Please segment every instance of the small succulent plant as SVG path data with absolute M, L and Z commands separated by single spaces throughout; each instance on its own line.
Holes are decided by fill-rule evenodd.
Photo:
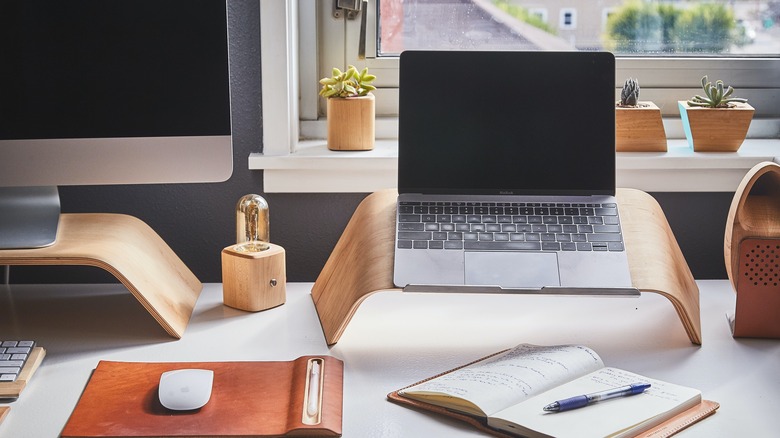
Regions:
M 632 78 L 628 78 L 625 82 L 621 91 L 620 106 L 634 106 L 638 105 L 638 101 L 640 92 L 640 88 L 637 80 Z
M 704 75 L 701 81 L 701 84 L 705 94 L 705 97 L 698 95 L 687 101 L 688 106 L 716 108 L 725 108 L 732 107 L 734 102 L 746 103 L 748 99 L 740 98 L 730 97 L 735 90 L 730 86 L 726 87 L 722 80 L 717 80 L 714 85 L 708 80 L 708 76 Z
M 333 68 L 331 77 L 322 78 L 319 82 L 322 86 L 319 95 L 328 98 L 343 98 L 359 96 L 364 96 L 377 88 L 371 84 L 377 77 L 368 73 L 368 67 L 359 72 L 354 66 L 349 65 L 346 71 L 343 72 L 337 68 Z

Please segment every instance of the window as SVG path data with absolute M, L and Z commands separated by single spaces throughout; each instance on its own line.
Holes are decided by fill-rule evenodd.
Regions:
M 526 2 L 502 0 L 473 0 L 469 1 L 441 0 L 370 0 L 367 11 L 366 59 L 360 59 L 358 55 L 360 20 L 333 19 L 331 1 L 323 0 L 312 14 L 317 17 L 300 27 L 320 27 L 308 46 L 319 44 L 319 63 L 309 72 L 301 71 L 302 86 L 316 83 L 319 78 L 328 75 L 332 66 L 352 64 L 368 67 L 377 74 L 379 90 L 377 94 L 378 115 L 392 117 L 397 113 L 397 54 L 403 49 L 505 49 L 513 43 L 512 49 L 587 50 L 612 50 L 618 58 L 617 83 L 628 77 L 638 78 L 645 98 L 659 102 L 667 115 L 676 116 L 676 101 L 694 95 L 703 74 L 722 79 L 733 86 L 757 108 L 761 117 L 780 117 L 780 24 L 780 2 L 774 0 L 702 2 L 634 2 L 626 0 L 606 1 L 608 15 L 603 8 L 587 8 L 588 0 L 570 0 L 568 4 L 583 4 L 580 8 L 559 6 L 562 2 L 554 0 L 532 0 L 523 12 L 512 6 Z M 735 22 L 729 24 L 731 39 L 726 48 L 705 41 L 712 32 L 703 24 L 691 25 L 677 36 L 659 20 L 663 13 L 686 17 L 687 22 L 699 23 L 695 18 L 712 13 L 709 9 L 697 12 L 696 7 L 715 8 L 719 11 L 732 11 Z M 553 30 L 527 25 L 538 19 L 539 10 L 549 11 L 562 19 Z M 633 35 L 628 25 L 606 24 L 622 17 L 638 16 Z M 324 104 L 320 101 L 316 111 L 307 111 L 303 119 L 312 121 L 324 117 Z M 518 35 L 531 35 L 531 46 L 516 45 Z M 488 28 L 502 30 L 491 32 L 498 37 L 485 38 L 484 34 Z M 606 38 L 611 25 L 613 38 Z M 704 41 L 693 38 L 694 30 Z M 671 41 L 689 41 L 674 46 Z M 317 131 L 305 137 L 317 136 Z M 641 5 L 640 11 L 632 9 Z
M 531 14 L 537 17 L 541 22 L 546 23 L 548 22 L 548 13 L 547 8 L 533 7 L 532 7 L 528 9 L 530 13 Z
M 448 45 L 459 39 L 474 48 L 485 48 L 486 41 L 499 48 L 521 31 L 541 39 L 539 44 L 551 50 L 580 49 L 605 49 L 604 35 L 611 26 L 604 23 L 618 17 L 625 4 L 652 5 L 690 9 L 698 5 L 715 4 L 732 9 L 735 17 L 730 35 L 742 37 L 718 52 L 706 51 L 695 45 L 678 48 L 661 42 L 674 40 L 657 28 L 650 33 L 647 26 L 637 26 L 646 32 L 634 40 L 624 35 L 609 47 L 617 56 L 616 88 L 628 77 L 638 78 L 642 87 L 642 98 L 658 103 L 667 119 L 667 135 L 671 138 L 683 138 L 675 101 L 690 97 L 698 90 L 700 78 L 706 74 L 731 84 L 756 107 L 757 111 L 749 136 L 756 138 L 777 138 L 780 130 L 780 2 L 775 0 L 699 2 L 660 1 L 654 2 L 604 1 L 601 8 L 592 8 L 587 0 L 562 2 L 555 0 L 533 0 L 526 2 L 506 0 L 472 0 L 468 2 L 451 0 L 369 0 L 366 11 L 365 59 L 359 57 L 360 15 L 354 20 L 333 18 L 333 0 L 310 1 L 261 0 L 260 4 L 263 66 L 264 132 L 263 151 L 266 156 L 287 155 L 295 151 L 300 139 L 325 139 L 324 101 L 317 96 L 319 78 L 329 75 L 332 66 L 367 66 L 377 77 L 377 139 L 390 139 L 390 144 L 378 154 L 392 158 L 392 143 L 397 131 L 398 52 L 411 48 L 406 43 L 422 37 L 400 38 L 416 30 L 424 34 L 429 30 L 416 15 L 433 5 L 467 4 L 471 8 L 465 15 L 504 25 L 503 38 L 486 38 L 482 28 L 475 23 L 469 24 L 466 32 L 454 25 L 467 26 L 449 8 L 439 9 L 449 15 L 431 14 L 440 21 L 439 26 L 458 31 L 456 37 L 446 37 Z M 561 17 L 562 4 L 569 8 L 575 29 L 553 30 L 556 35 L 513 18 L 509 6 L 528 3 L 527 16 L 540 22 L 539 11 L 544 11 L 552 17 Z M 313 160 L 306 162 L 311 170 L 320 171 L 321 163 Z M 644 12 L 657 22 L 660 12 Z M 554 18 L 548 25 L 558 25 Z
M 576 10 L 567 8 L 565 9 L 561 9 L 560 14 L 560 21 L 559 28 L 562 30 L 566 30 L 575 29 L 577 25 L 576 20 Z
M 611 16 L 613 16 L 615 12 L 615 8 L 606 8 L 602 10 L 602 15 L 601 28 L 602 32 L 606 32 L 607 30 L 607 26 Z

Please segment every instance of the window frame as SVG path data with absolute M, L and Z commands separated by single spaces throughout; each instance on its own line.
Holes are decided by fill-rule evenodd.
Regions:
M 330 153 L 323 147 L 326 130 L 323 99 L 318 97 L 318 78 L 329 75 L 332 66 L 354 64 L 361 68 L 367 66 L 377 77 L 377 138 L 383 146 L 380 151 L 349 157 L 351 163 L 359 162 L 370 167 L 394 159 L 394 143 L 397 133 L 398 58 L 372 58 L 376 51 L 376 1 L 369 2 L 367 13 L 366 59 L 358 59 L 359 20 L 333 19 L 331 1 L 313 2 L 309 0 L 260 0 L 261 36 L 263 138 L 262 153 L 251 155 L 249 160 L 251 169 L 267 169 L 266 173 L 283 168 L 290 170 L 294 168 L 310 179 L 346 159 L 346 155 Z M 705 74 L 725 80 L 737 88 L 741 97 L 747 97 L 757 110 L 748 138 L 778 139 L 780 131 L 780 58 L 738 58 L 671 57 L 663 58 L 637 57 L 632 58 L 618 57 L 616 64 L 616 94 L 625 77 L 638 77 L 642 86 L 642 100 L 653 100 L 662 110 L 668 139 L 684 138 L 675 102 L 697 93 L 698 79 Z M 367 174 L 353 176 L 359 193 L 383 184 L 361 183 L 362 179 L 372 177 Z M 286 156 L 301 158 L 295 163 L 273 158 Z M 392 163 L 379 166 L 386 172 L 395 172 Z M 762 158 L 780 156 L 780 146 L 777 153 L 761 153 Z M 318 148 L 312 149 L 312 144 L 319 144 Z

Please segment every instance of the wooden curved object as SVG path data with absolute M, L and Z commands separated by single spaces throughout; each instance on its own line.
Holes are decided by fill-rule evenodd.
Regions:
M 202 287 L 201 283 L 172 250 L 146 223 L 132 216 L 117 214 L 61 214 L 56 242 L 47 248 L 0 250 L 0 265 L 78 265 L 102 268 L 112 274 L 124 285 L 171 336 L 181 338 L 185 330 Z
M 724 240 L 724 258 L 728 277 L 737 296 L 736 309 L 732 327 L 734 336 L 765 337 L 780 338 L 780 270 L 776 267 L 780 260 L 780 165 L 772 162 L 764 162 L 756 165 L 745 176 L 736 191 L 732 201 L 727 219 Z
M 737 289 L 736 276 L 738 271 L 739 255 L 738 246 L 745 237 L 780 237 L 780 165 L 772 162 L 764 162 L 756 165 L 745 176 L 736 191 L 730 207 L 727 219 L 724 241 L 724 255 L 727 273 L 733 287 Z
M 363 300 L 375 292 L 389 290 L 401 291 L 393 285 L 396 190 L 386 190 L 372 193 L 360 203 L 311 290 L 327 343 L 331 346 L 338 341 L 350 320 Z M 618 189 L 617 194 L 633 285 L 641 291 L 659 293 L 671 301 L 692 343 L 701 344 L 701 330 L 698 288 L 662 211 L 655 199 L 642 191 L 630 189 Z

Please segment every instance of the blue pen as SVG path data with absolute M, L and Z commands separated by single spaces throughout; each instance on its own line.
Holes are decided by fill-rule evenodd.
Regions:
M 553 412 L 560 412 L 580 408 L 591 404 L 597 402 L 619 397 L 623 397 L 642 393 L 651 386 L 649 383 L 635 383 L 626 386 L 584 395 L 577 396 L 553 402 L 544 407 L 544 411 Z

